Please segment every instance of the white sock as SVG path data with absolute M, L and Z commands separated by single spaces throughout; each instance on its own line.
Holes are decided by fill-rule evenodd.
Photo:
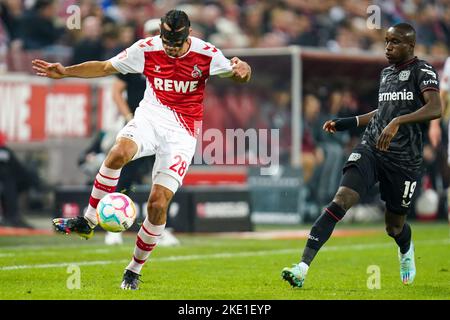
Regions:
M 91 227 L 95 227 L 98 223 L 96 214 L 96 210 L 98 203 L 106 194 L 114 192 L 116 188 L 120 175 L 121 169 L 115 169 L 107 168 L 104 163 L 103 163 L 96 177 L 91 193 L 88 207 L 84 215 L 85 218 L 88 222 Z
M 304 270 L 306 272 L 308 271 L 309 267 L 306 263 L 302 262 L 301 262 L 298 264 L 300 268 Z
M 150 255 L 153 249 L 156 247 L 157 243 L 163 232 L 166 224 L 160 225 L 155 225 L 151 224 L 147 217 L 144 221 L 138 233 L 133 257 L 126 269 L 138 274 L 140 274 L 142 268 L 145 263 Z

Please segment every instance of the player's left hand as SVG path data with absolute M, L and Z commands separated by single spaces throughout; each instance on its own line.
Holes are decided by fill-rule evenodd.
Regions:
M 251 74 L 251 69 L 249 65 L 245 62 L 241 60 L 237 57 L 233 57 L 230 61 L 231 61 L 232 67 L 232 71 L 234 78 L 235 78 L 243 82 L 245 82 L 249 81 Z
M 38 76 L 51 78 L 54 79 L 59 79 L 63 78 L 67 76 L 66 72 L 66 68 L 61 64 L 59 63 L 50 63 L 46 61 L 38 59 L 34 59 L 33 61 L 32 59 L 32 66 Z
M 399 124 L 398 119 L 394 118 L 384 129 L 380 135 L 377 142 L 376 146 L 379 150 L 383 151 L 387 151 L 391 141 L 393 138 L 397 133 L 399 128 Z

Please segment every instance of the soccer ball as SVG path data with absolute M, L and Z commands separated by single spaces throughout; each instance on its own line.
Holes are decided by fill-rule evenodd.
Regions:
M 112 232 L 121 232 L 126 230 L 132 226 L 136 217 L 136 209 L 134 203 L 127 195 L 118 192 L 105 195 L 99 202 L 96 211 L 97 217 L 99 224 L 104 230 Z

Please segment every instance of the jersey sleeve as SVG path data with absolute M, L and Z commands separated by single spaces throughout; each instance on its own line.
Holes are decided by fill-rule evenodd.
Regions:
M 443 90 L 450 92 L 450 57 L 448 58 L 447 58 L 445 63 L 442 75 L 442 79 L 440 83 L 440 89 Z
M 145 62 L 144 51 L 142 45 L 140 45 L 141 41 L 138 41 L 128 48 L 109 60 L 113 66 L 116 70 L 123 74 L 132 73 L 142 73 L 144 69 Z
M 217 50 L 212 57 L 212 59 L 210 65 L 210 75 L 217 75 L 220 77 L 228 77 L 232 76 L 232 72 L 231 61 L 223 55 L 223 53 L 218 49 L 214 49 Z
M 419 88 L 422 93 L 429 90 L 439 91 L 439 81 L 438 74 L 434 68 L 430 65 L 426 63 L 422 63 L 418 68 L 417 75 L 417 79 Z

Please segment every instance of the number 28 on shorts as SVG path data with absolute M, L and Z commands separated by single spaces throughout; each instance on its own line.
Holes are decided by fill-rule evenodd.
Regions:
M 179 155 L 176 155 L 174 158 L 174 163 L 168 168 L 171 170 L 176 173 L 181 177 L 182 177 L 185 175 L 188 165 L 186 161 Z

